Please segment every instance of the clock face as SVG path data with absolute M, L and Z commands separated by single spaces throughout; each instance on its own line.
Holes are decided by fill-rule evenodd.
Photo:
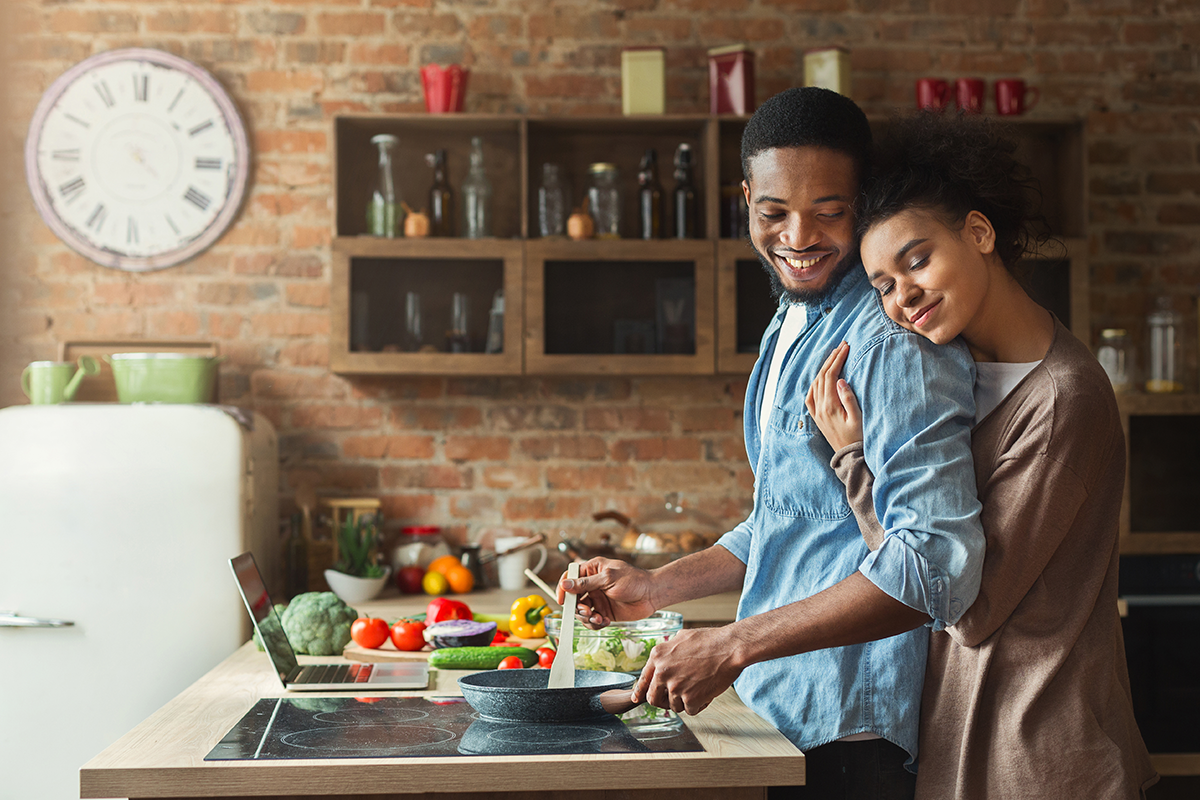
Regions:
M 83 61 L 62 75 L 47 91 L 34 114 L 26 144 L 26 174 L 35 203 L 44 220 L 66 244 L 101 265 L 139 271 L 168 267 L 190 258 L 212 244 L 233 221 L 245 192 L 249 163 L 247 136 L 235 106 L 214 78 L 198 66 L 168 53 L 147 49 L 126 49 L 99 54 Z

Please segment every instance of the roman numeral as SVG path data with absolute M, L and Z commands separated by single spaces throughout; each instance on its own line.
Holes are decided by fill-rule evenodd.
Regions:
M 188 130 L 189 136 L 195 136 L 214 126 L 212 120 L 208 120 Z
M 133 75 L 134 98 L 136 102 L 148 102 L 148 75 Z
M 127 217 L 127 243 L 134 244 L 139 242 L 137 224 L 133 217 Z
M 79 148 L 71 148 L 69 149 L 63 149 L 52 151 L 51 158 L 58 161 L 79 161 L 81 152 Z
M 81 193 L 85 187 L 85 179 L 81 176 L 62 184 L 58 187 L 61 195 L 69 202 Z
M 95 207 L 95 208 L 89 217 L 86 222 L 87 227 L 94 228 L 98 231 L 102 226 L 107 216 L 107 210 L 102 202 Z
M 90 128 L 89 123 L 69 113 L 64 113 L 64 116 L 68 119 L 80 125 L 85 128 Z
M 197 157 L 195 160 L 195 169 L 219 170 L 222 165 L 222 160 L 218 158 L 211 158 Z
M 211 198 L 210 198 L 194 187 L 189 187 L 183 198 L 190 202 L 200 210 L 205 211 L 211 203 Z
M 186 88 L 186 87 L 180 89 L 168 107 L 168 112 L 172 112 L 182 97 Z
M 110 108 L 116 103 L 110 89 L 105 81 L 100 81 L 93 85 L 106 107 Z
M 176 235 L 180 235 L 180 230 L 168 214 L 164 214 L 164 218 L 167 223 Z

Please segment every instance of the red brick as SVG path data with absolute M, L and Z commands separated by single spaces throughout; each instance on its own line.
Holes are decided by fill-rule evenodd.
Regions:
M 548 489 L 559 491 L 597 490 L 610 491 L 628 491 L 636 488 L 637 476 L 632 466 L 558 466 L 546 468 L 546 477 Z
M 684 409 L 677 412 L 681 430 L 685 432 L 714 431 L 732 431 L 741 429 L 740 416 L 740 409 L 736 410 L 729 408 L 711 408 L 707 409 Z
M 434 437 L 415 435 L 378 435 L 349 437 L 342 442 L 343 455 L 348 458 L 386 459 L 425 459 L 434 458 L 436 451 Z
M 576 427 L 578 414 L 574 409 L 565 406 L 553 405 L 515 405 L 496 408 L 489 412 L 489 420 L 497 430 L 515 431 L 520 430 L 564 430 Z
M 648 461 L 659 460 L 665 457 L 667 449 L 667 440 L 661 437 L 646 437 L 633 439 L 624 439 L 614 442 L 610 448 L 609 457 L 617 461 Z
M 292 426 L 303 429 L 358 429 L 378 427 L 382 420 L 382 412 L 376 407 L 366 407 L 359 405 L 298 405 L 291 410 Z
M 322 131 L 284 130 L 268 130 L 255 130 L 254 138 L 256 152 L 261 154 L 266 153 L 283 153 L 287 154 L 306 153 L 314 153 L 325 154 L 328 147 L 326 134 Z
M 530 458 L 541 460 L 550 458 L 596 460 L 603 459 L 607 453 L 604 441 L 598 437 L 588 436 L 543 436 L 541 437 L 524 437 L 519 440 L 519 451 Z
M 367 36 L 375 34 L 383 34 L 385 30 L 386 18 L 383 13 L 363 12 L 346 12 L 344 13 L 321 13 L 316 16 L 317 28 L 322 35 L 341 36 Z
M 663 462 L 648 465 L 643 475 L 643 486 L 664 491 L 679 490 L 684 487 L 689 491 L 703 491 L 710 488 L 727 486 L 734 470 L 722 465 L 702 463 L 690 464 L 683 462 Z
M 390 424 L 396 427 L 406 429 L 447 431 L 452 430 L 465 430 L 478 427 L 482 421 L 482 411 L 476 406 L 435 406 L 427 407 L 405 404 L 396 406 L 390 413 Z
M 273 71 L 254 71 L 247 74 L 246 79 L 246 87 L 248 91 L 273 93 L 312 92 L 320 91 L 324 86 L 324 78 L 321 73 L 313 71 L 271 70 Z
M 381 478 L 384 488 L 462 489 L 470 489 L 473 485 L 473 474 L 469 468 L 462 468 L 445 464 L 426 464 L 410 466 L 390 466 L 383 469 Z
M 209 335 L 222 340 L 234 339 L 242 334 L 242 329 L 245 319 L 243 315 L 235 313 L 210 313 L 206 315 Z
M 349 50 L 348 62 L 352 64 L 381 64 L 405 66 L 411 63 L 411 55 L 408 47 L 404 44 L 389 42 L 385 43 L 365 42 L 357 42 L 352 44 Z
M 1125 21 L 1122 27 L 1122 39 L 1125 44 L 1133 46 L 1170 46 L 1175 44 L 1177 40 L 1178 25 L 1172 22 L 1148 23 L 1129 21 Z
M 507 465 L 483 468 L 481 477 L 483 485 L 487 488 L 509 490 L 523 490 L 543 488 L 542 478 L 540 468 L 532 466 L 519 466 Z
M 497 499 L 492 495 L 478 494 L 460 494 L 451 498 L 449 502 L 450 515 L 457 518 L 464 518 L 477 522 L 484 518 L 497 517 L 496 510 Z
M 703 40 L 725 41 L 768 42 L 779 40 L 785 35 L 785 28 L 779 24 L 778 19 L 737 17 L 726 19 L 721 19 L 705 16 L 698 20 L 697 24 L 699 37 Z
M 462 33 L 462 22 L 455 13 L 434 13 L 408 14 L 397 11 L 394 15 L 391 28 L 402 34 L 405 40 L 413 39 L 418 40 L 433 38 L 440 38 L 448 40 Z M 444 59 L 434 59 L 445 63 Z
M 667 460 L 696 460 L 702 457 L 703 450 L 701 441 L 693 438 L 672 438 L 666 440 L 666 449 L 665 456 Z
M 328 226 L 307 226 L 297 225 L 292 228 L 292 247 L 297 249 L 329 247 L 332 239 L 332 235 Z
M 329 335 L 329 314 L 321 313 L 289 312 L 287 313 L 272 313 L 254 314 L 250 316 L 252 335 L 268 337 Z
M 255 395 L 263 398 L 296 399 L 314 398 L 319 399 L 341 397 L 345 396 L 344 384 L 341 380 L 327 373 L 317 374 L 306 374 L 280 370 L 257 370 L 252 377 L 252 384 Z
M 258 246 L 273 245 L 279 243 L 279 231 L 277 225 L 253 222 L 244 216 L 240 221 L 234 224 L 219 241 L 222 246 Z M 233 261 L 237 261 L 237 255 Z
M 600 95 L 610 92 L 617 86 L 616 79 L 593 75 L 569 74 L 550 75 L 530 74 L 524 78 L 525 93 L 531 100 L 542 97 L 560 97 Z
M 114 11 L 110 12 L 61 9 L 49 14 L 46 27 L 51 33 L 79 33 L 94 34 L 99 32 L 110 33 L 135 33 L 138 29 L 138 18 L 135 13 Z
M 1055 21 L 1053 22 L 1034 22 L 1032 26 L 1035 44 L 1043 46 L 1056 45 L 1111 45 L 1117 41 L 1119 26 L 1109 22 L 1073 22 Z
M 177 290 L 175 285 L 164 283 L 129 283 L 97 282 L 92 289 L 92 299 L 99 305 L 114 305 L 138 308 L 172 302 L 176 298 Z
M 234 11 L 225 9 L 183 9 L 175 8 L 167 11 L 161 11 L 147 15 L 145 21 L 147 31 L 151 33 L 207 33 L 234 34 L 237 29 L 237 16 Z
M 434 513 L 437 503 L 437 499 L 434 495 L 425 493 L 409 493 L 406 494 L 382 495 L 380 510 L 386 520 L 397 520 L 402 523 L 413 523 L 419 520 L 428 520 L 436 517 Z
M 665 409 L 635 408 L 590 408 L 585 411 L 583 423 L 586 430 L 610 430 L 669 431 L 671 427 L 670 412 Z
M 591 513 L 590 499 L 557 494 L 549 497 L 511 497 L 506 500 L 503 507 L 503 519 L 514 521 L 548 519 L 581 520 Z
M 241 282 L 214 281 L 197 284 L 195 294 L 195 300 L 198 304 L 207 305 L 239 306 L 250 304 L 257 299 L 254 287 L 250 284 Z M 274 285 L 268 283 L 264 288 L 274 294 L 275 290 Z
M 472 461 L 481 460 L 502 461 L 508 459 L 511 451 L 511 441 L 508 437 L 492 436 L 458 436 L 446 436 L 444 451 L 446 459 L 458 461 Z
M 330 287 L 327 283 L 316 284 L 298 283 L 287 285 L 286 290 L 286 297 L 288 305 L 318 308 L 329 308 Z
M 201 331 L 201 327 L 199 315 L 193 312 L 183 311 L 165 311 L 152 313 L 147 316 L 146 329 L 145 334 L 152 338 L 193 337 L 198 335 Z
M 566 39 L 590 40 L 605 39 L 611 40 L 619 38 L 621 32 L 615 15 L 611 12 L 580 13 L 579 9 L 552 8 L 548 13 L 532 13 L 527 15 L 526 20 L 529 38 L 534 41 L 545 39 L 551 40 Z M 744 2 L 744 0 L 728 0 L 735 2 Z
M 329 364 L 329 349 L 327 343 L 301 342 L 292 342 L 287 344 L 280 350 L 278 362 L 281 366 L 317 367 L 327 368 Z
M 1178 194 L 1188 192 L 1200 194 L 1200 171 L 1176 171 L 1167 173 L 1151 172 L 1147 177 L 1147 190 L 1155 194 Z

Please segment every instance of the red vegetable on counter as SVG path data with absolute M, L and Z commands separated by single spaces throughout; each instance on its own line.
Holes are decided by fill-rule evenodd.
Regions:
M 465 603 L 443 597 L 437 597 L 429 603 L 426 613 L 426 623 L 430 624 L 454 619 L 472 621 L 473 617 L 471 610 Z

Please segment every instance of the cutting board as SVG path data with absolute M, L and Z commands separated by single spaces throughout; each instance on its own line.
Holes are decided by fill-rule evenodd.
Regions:
M 398 651 L 389 639 L 382 647 L 375 649 L 364 648 L 351 641 L 345 648 L 342 655 L 349 660 L 361 662 L 385 662 L 427 660 L 433 649 L 428 649 L 417 651 Z M 511 636 L 508 641 L 523 647 L 533 650 L 545 644 L 547 640 L 543 638 L 537 639 L 522 639 Z

